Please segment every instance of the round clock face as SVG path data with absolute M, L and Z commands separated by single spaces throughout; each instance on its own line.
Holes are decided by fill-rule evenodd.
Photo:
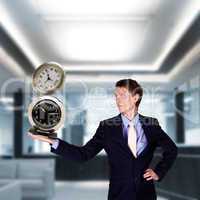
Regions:
M 38 67 L 34 73 L 33 76 L 33 89 L 42 94 L 49 94 L 53 92 L 57 89 L 61 87 L 64 81 L 64 71 L 60 65 L 56 63 L 50 62 L 52 63 L 45 63 Z
M 43 97 L 38 99 L 30 105 L 29 110 L 29 120 L 32 125 L 37 127 L 42 130 L 50 131 L 52 130 L 56 130 L 63 124 L 64 116 L 64 111 L 62 103 L 57 99 L 53 97 Z

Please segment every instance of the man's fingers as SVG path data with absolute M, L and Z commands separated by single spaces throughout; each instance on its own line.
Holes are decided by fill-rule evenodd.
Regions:
M 29 132 L 28 133 L 28 134 L 31 138 L 41 140 L 45 140 L 49 138 L 46 136 L 39 135 L 35 135 Z
M 159 179 L 158 175 L 151 169 L 149 167 L 146 171 L 145 169 L 145 172 L 143 176 L 147 181 L 152 180 L 158 180 Z
M 151 174 L 145 174 L 144 177 L 146 180 L 150 180 L 153 179 L 153 175 Z
M 34 139 L 35 139 L 35 135 L 31 134 L 33 133 L 28 132 L 28 136 Z
M 146 178 L 152 176 L 151 174 L 146 174 L 142 177 Z
M 151 172 L 147 172 L 143 175 L 145 176 L 152 175 L 152 173 Z
M 146 180 L 150 180 L 153 179 L 153 174 L 152 170 L 148 169 L 144 172 L 146 172 L 143 176 Z
M 146 179 L 148 181 L 153 179 L 153 177 L 150 177 Z
M 146 173 L 145 172 L 144 177 L 152 175 L 150 173 Z
M 37 136 L 29 132 L 28 131 L 28 136 L 29 136 L 34 139 L 38 138 L 37 137 Z

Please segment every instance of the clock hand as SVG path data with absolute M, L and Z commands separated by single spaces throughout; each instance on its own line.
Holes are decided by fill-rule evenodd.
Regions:
M 47 78 L 45 82 L 45 83 L 49 81 L 49 80 L 53 81 L 52 80 L 49 75 L 50 74 L 47 74 Z
M 52 80 L 49 75 L 50 74 L 47 74 L 48 78 L 48 80 Z

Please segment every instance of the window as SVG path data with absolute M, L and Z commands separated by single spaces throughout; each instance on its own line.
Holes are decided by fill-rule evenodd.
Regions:
M 13 101 L 13 98 L 9 97 L 1 97 L 0 100 L 0 114 L 1 112 L 0 119 L 0 156 L 13 156 L 13 136 L 14 128 L 13 130 L 14 121 L 13 123 L 14 114 L 12 105 Z
M 199 145 L 200 143 L 200 134 L 199 136 L 200 128 L 200 89 L 198 88 L 194 89 L 192 89 L 185 92 L 184 95 L 184 110 L 185 128 L 185 144 L 194 145 Z

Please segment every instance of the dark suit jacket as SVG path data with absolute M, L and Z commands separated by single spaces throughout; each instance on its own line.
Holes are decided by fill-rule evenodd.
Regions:
M 120 113 L 119 115 L 109 119 L 100 122 L 95 134 L 91 140 L 81 147 L 76 146 L 59 139 L 59 145 L 57 149 L 50 148 L 52 152 L 62 156 L 67 159 L 78 161 L 86 161 L 92 158 L 103 149 L 107 152 L 110 169 L 110 182 L 109 187 L 108 200 L 156 200 L 156 194 L 154 185 L 154 181 L 147 181 L 143 177 L 144 171 L 148 168 L 153 156 L 154 151 L 158 145 L 161 147 L 163 151 L 162 158 L 156 166 L 154 170 L 160 178 L 159 181 L 161 181 L 173 163 L 177 155 L 177 147 L 167 134 L 160 127 L 157 119 L 140 115 L 138 115 L 148 142 L 148 144 L 137 158 L 134 157 L 123 137 L 122 130 L 122 121 Z

